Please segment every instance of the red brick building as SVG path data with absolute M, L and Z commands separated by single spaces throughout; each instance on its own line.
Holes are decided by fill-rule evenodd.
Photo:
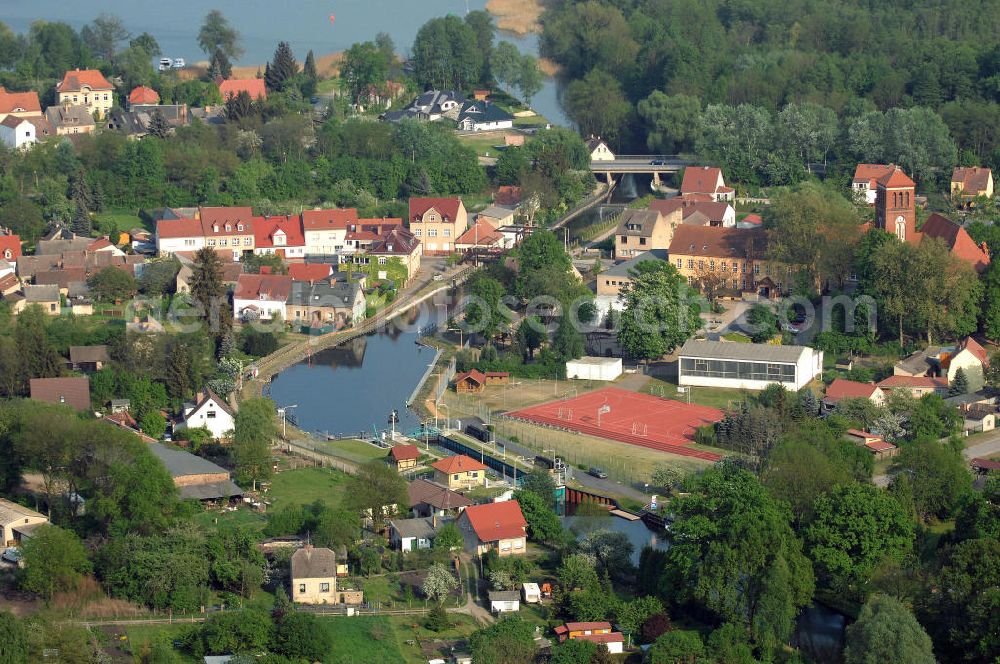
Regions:
M 888 171 L 876 180 L 876 227 L 897 236 L 901 240 L 916 244 L 919 240 L 916 230 L 915 197 L 915 183 L 900 167 L 892 165 Z

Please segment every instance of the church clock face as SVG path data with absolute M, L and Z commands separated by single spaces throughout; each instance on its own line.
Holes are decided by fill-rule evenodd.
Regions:
M 906 227 L 906 222 L 904 217 L 901 215 L 896 218 L 895 223 L 895 232 L 897 236 L 900 240 L 905 241 Z

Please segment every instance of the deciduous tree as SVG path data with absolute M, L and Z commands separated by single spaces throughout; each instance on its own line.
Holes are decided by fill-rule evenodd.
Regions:
M 645 261 L 638 264 L 631 282 L 622 289 L 620 297 L 625 305 L 618 333 L 618 341 L 631 357 L 646 360 L 659 359 L 687 340 L 700 327 L 699 306 L 691 296 L 684 277 L 669 263 Z
M 877 594 L 865 603 L 857 621 L 847 629 L 844 657 L 846 664 L 883 664 L 889 662 L 905 662 L 915 664 L 933 664 L 937 661 L 933 655 L 931 640 L 911 612 L 895 598 Z
M 212 10 L 206 16 L 198 34 L 198 44 L 206 55 L 212 55 L 218 50 L 225 54 L 228 59 L 237 59 L 244 53 L 240 43 L 240 33 L 232 27 L 220 11 Z
M 235 417 L 232 452 L 234 459 L 238 479 L 245 483 L 250 482 L 256 491 L 256 482 L 268 479 L 272 472 L 271 445 L 277 434 L 276 409 L 274 402 L 266 398 L 245 399 Z
M 39 527 L 30 538 L 22 542 L 21 550 L 24 566 L 19 572 L 20 585 L 23 589 L 40 595 L 48 601 L 56 591 L 73 590 L 84 576 L 91 571 L 91 565 L 82 541 L 71 531 L 47 524 Z

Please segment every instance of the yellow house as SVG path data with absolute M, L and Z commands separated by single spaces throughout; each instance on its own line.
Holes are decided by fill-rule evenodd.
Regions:
M 455 251 L 455 243 L 468 227 L 468 214 L 460 198 L 416 198 L 409 199 L 409 211 L 408 224 L 410 232 L 419 240 L 423 254 L 435 255 L 448 254 Z
M 779 265 L 772 265 L 763 260 L 766 255 L 766 231 L 762 229 L 748 229 L 682 225 L 677 228 L 669 248 L 669 260 L 690 285 L 703 291 L 712 290 L 718 295 L 737 295 L 743 292 L 755 292 L 764 297 L 772 297 L 788 289 L 791 285 L 784 269 Z
M 994 194 L 994 183 L 991 169 L 983 167 L 956 167 L 951 178 L 951 191 L 953 198 L 966 202 L 981 196 L 988 198 L 992 198 Z
M 526 551 L 526 522 L 517 500 L 510 500 L 470 506 L 462 512 L 456 522 L 456 526 L 462 534 L 465 541 L 465 551 L 478 556 L 494 550 L 502 557 L 512 555 L 523 555 Z
M 682 221 L 682 211 L 678 209 L 664 216 L 659 211 L 648 209 L 626 209 L 622 214 L 615 232 L 615 260 L 628 260 L 651 250 L 665 250 L 669 248 L 676 228 Z
M 331 549 L 322 547 L 316 548 L 308 544 L 291 555 L 291 577 L 292 593 L 291 598 L 293 602 L 305 604 L 316 604 L 337 603 L 336 579 L 337 573 L 336 555 Z
M 467 489 L 484 485 L 486 466 L 465 455 L 456 455 L 439 460 L 431 465 L 435 472 L 434 481 L 450 489 L 463 488 Z
M 0 498 L 0 525 L 3 531 L 3 546 L 16 546 L 22 539 L 31 537 L 33 532 L 39 525 L 48 523 L 47 517 L 31 509 L 5 499 Z
M 62 80 L 56 87 L 57 96 L 59 105 L 83 106 L 92 114 L 96 113 L 99 119 L 104 118 L 114 104 L 113 86 L 99 70 L 90 69 L 86 70 L 77 69 L 72 71 L 67 71 Z

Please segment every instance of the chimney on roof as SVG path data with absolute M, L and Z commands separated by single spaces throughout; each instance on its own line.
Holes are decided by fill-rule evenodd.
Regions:
M 206 394 L 202 391 L 198 391 L 196 394 L 196 404 L 201 403 L 204 399 Z

